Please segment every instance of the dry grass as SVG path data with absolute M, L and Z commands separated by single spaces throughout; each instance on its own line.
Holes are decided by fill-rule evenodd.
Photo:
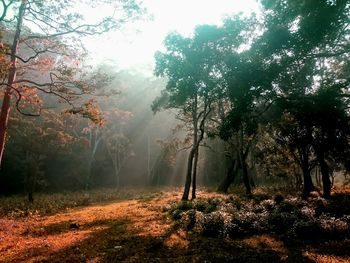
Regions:
M 0 262 L 206 262 L 324 262 L 328 258 L 333 260 L 327 262 L 345 262 L 349 261 L 350 241 L 334 241 L 318 245 L 298 243 L 289 244 L 279 236 L 266 234 L 262 235 L 254 235 L 238 239 L 214 238 L 204 237 L 177 227 L 166 208 L 179 201 L 181 196 L 181 189 L 172 190 L 168 189 L 161 191 L 154 189 L 149 193 L 149 189 L 129 189 L 125 195 L 120 192 L 113 196 L 118 199 L 111 201 L 113 195 L 105 191 L 101 193 L 90 192 L 91 203 L 77 207 L 66 205 L 56 205 L 65 208 L 61 211 L 57 208 L 51 210 L 49 214 L 45 212 L 31 214 L 27 216 L 13 217 L 10 212 L 0 218 Z M 198 194 L 200 201 L 212 200 L 229 197 L 218 194 L 201 191 Z M 67 200 L 75 200 L 82 196 L 76 193 L 74 198 L 67 196 Z M 46 196 L 52 200 L 62 200 L 52 196 Z M 99 196 L 98 202 L 92 198 Z M 61 201 L 65 204 L 71 203 Z
M 102 189 L 86 191 L 81 191 L 57 193 L 50 194 L 46 193 L 39 193 L 34 196 L 36 202 L 32 203 L 28 202 L 26 196 L 21 195 L 6 197 L 0 197 L 0 216 L 4 216 L 14 218 L 21 218 L 31 216 L 40 216 L 53 214 L 64 211 L 70 208 L 85 206 L 89 205 L 118 200 L 139 199 L 143 199 L 152 198 L 160 192 L 160 189 L 156 188 L 125 188 L 121 189 L 108 188 Z

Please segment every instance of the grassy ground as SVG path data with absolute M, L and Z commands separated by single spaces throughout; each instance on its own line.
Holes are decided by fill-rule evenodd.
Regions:
M 181 196 L 181 190 L 177 189 L 126 189 L 122 191 L 107 190 L 84 193 L 68 193 L 64 195 L 45 195 L 37 196 L 37 202 L 31 208 L 26 208 L 26 202 L 18 202 L 24 198 L 10 198 L 0 199 L 1 208 L 0 225 L 0 262 L 237 262 L 350 262 L 350 243 L 348 239 L 325 240 L 312 242 L 300 240 L 289 241 L 282 234 L 271 233 L 250 234 L 235 238 L 230 238 L 225 236 L 209 237 L 194 231 L 187 231 L 178 221 L 174 220 L 169 208 L 176 206 Z M 227 196 L 201 190 L 198 194 L 200 202 L 211 200 L 231 200 L 233 195 Z M 243 205 L 251 201 L 242 199 Z

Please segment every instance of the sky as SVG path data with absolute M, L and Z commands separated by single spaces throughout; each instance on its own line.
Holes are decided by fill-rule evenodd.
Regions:
M 136 67 L 150 69 L 154 63 L 154 53 L 158 50 L 162 50 L 162 44 L 168 32 L 176 31 L 184 35 L 190 35 L 193 31 L 196 25 L 203 24 L 220 24 L 223 18 L 228 15 L 240 12 L 248 14 L 259 9 L 256 0 L 143 0 L 144 5 L 153 19 L 129 24 L 117 31 L 110 32 L 101 36 L 94 37 L 90 37 L 85 41 L 85 45 L 90 53 L 92 63 L 96 64 L 104 62 L 109 62 L 117 65 L 120 69 Z M 79 10 L 87 17 L 96 16 L 96 9 L 87 8 Z M 99 15 L 110 15 L 111 9 L 107 7 L 98 9 Z

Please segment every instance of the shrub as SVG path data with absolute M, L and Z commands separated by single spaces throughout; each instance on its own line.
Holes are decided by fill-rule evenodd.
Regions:
M 265 210 L 270 211 L 275 208 L 275 203 L 276 205 L 275 201 L 274 201 L 270 199 L 265 199 L 267 200 L 264 200 L 259 204 L 265 208 Z
M 176 209 L 183 210 L 181 211 L 186 211 L 191 209 L 193 208 L 193 204 L 189 201 L 180 201 L 182 202 L 178 203 Z
M 277 210 L 275 210 L 268 215 L 268 223 L 271 230 L 276 232 L 277 233 L 284 233 L 288 231 L 293 225 L 298 218 L 295 214 L 287 212 L 281 212 Z
M 227 213 L 225 213 L 217 211 L 218 212 L 213 212 L 209 214 L 208 214 L 204 217 L 203 226 L 203 233 L 205 236 L 212 237 L 225 237 L 228 233 L 229 227 L 231 223 L 231 216 Z
M 313 220 L 307 221 L 301 220 L 295 222 L 291 230 L 292 233 L 296 238 L 306 240 L 314 240 L 319 239 L 322 235 L 322 230 L 320 225 L 318 221 Z
M 171 216 L 173 220 L 178 220 L 182 218 L 183 211 L 179 209 L 176 209 L 172 211 Z
M 209 203 L 203 200 L 195 200 L 194 203 L 193 208 L 194 206 L 194 209 L 198 211 L 203 212 L 206 210 L 209 205 Z
M 196 223 L 196 210 L 192 209 L 183 213 L 181 220 L 181 222 L 183 226 L 184 229 L 191 230 L 193 229 Z
M 350 225 L 347 220 L 348 220 L 348 217 L 346 216 L 342 218 L 328 217 L 325 215 L 320 217 L 320 225 L 324 233 L 325 238 L 334 239 L 338 239 L 345 238 L 350 236 Z

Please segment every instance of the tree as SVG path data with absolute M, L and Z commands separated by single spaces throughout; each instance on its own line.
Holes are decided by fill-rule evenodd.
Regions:
M 325 136 L 325 132 L 339 134 L 342 126 L 344 136 L 342 140 L 344 142 L 346 128 L 344 100 L 336 99 L 346 96 L 344 92 L 348 87 L 348 77 L 336 78 L 334 59 L 339 57 L 342 62 L 348 56 L 349 48 L 347 39 L 349 35 L 349 3 L 345 1 L 268 1 L 261 1 L 265 10 L 260 33 L 254 36 L 254 31 L 249 31 L 253 37 L 246 42 L 247 49 L 228 53 L 224 61 L 225 65 L 221 74 L 225 80 L 228 90 L 227 95 L 231 102 L 232 106 L 224 121 L 221 131 L 222 136 L 228 138 L 236 136 L 238 144 L 238 158 L 245 167 L 245 153 L 242 149 L 244 135 L 254 131 L 257 123 L 262 126 L 263 114 L 275 104 L 292 103 L 293 107 L 282 109 L 285 119 L 291 118 L 296 121 L 288 131 L 283 127 L 285 131 L 289 132 L 289 138 L 294 137 L 294 143 L 300 154 L 304 174 L 305 194 L 313 188 L 310 173 L 312 166 L 309 155 L 314 154 L 324 174 L 324 195 L 329 197 L 329 174 L 325 156 L 329 143 L 324 139 L 335 136 Z M 334 127 L 340 127 L 330 132 L 325 123 L 315 121 L 329 116 L 321 110 L 322 106 L 335 114 L 333 108 L 338 110 L 337 115 L 338 121 L 332 121 Z M 333 99 L 329 106 L 321 102 L 319 94 L 326 90 Z M 245 182 L 249 194 L 248 177 Z M 324 76 L 330 74 L 333 78 Z
M 130 112 L 119 110 L 111 110 L 105 113 L 106 124 L 102 132 L 102 137 L 106 145 L 107 151 L 112 162 L 114 170 L 115 180 L 116 187 L 119 188 L 120 184 L 120 172 L 125 160 L 128 156 L 130 149 L 130 140 L 125 134 L 124 130 L 126 122 L 132 115 Z
M 168 108 L 178 109 L 178 119 L 184 122 L 187 128 L 187 132 L 191 135 L 191 147 L 188 157 L 185 187 L 182 200 L 188 200 L 192 180 L 192 199 L 196 198 L 196 181 L 199 150 L 200 145 L 204 138 L 205 134 L 208 117 L 212 112 L 212 106 L 216 96 L 215 92 L 218 86 L 217 63 L 216 41 L 222 36 L 222 31 L 215 26 L 197 26 L 193 38 L 186 38 L 174 33 L 168 35 L 165 41 L 166 48 L 166 52 L 156 54 L 156 64 L 155 75 L 169 78 L 165 91 L 164 89 L 162 96 L 155 100 L 152 106 L 153 110 L 156 111 L 161 108 Z
M 58 155 L 63 154 L 68 155 L 72 147 L 79 139 L 71 135 L 66 128 L 66 116 L 47 110 L 42 112 L 41 116 L 35 119 L 22 115 L 17 112 L 13 114 L 9 121 L 9 127 L 11 134 L 8 142 L 13 152 L 11 153 L 17 155 L 21 161 L 17 162 L 17 166 L 22 166 L 24 175 L 26 191 L 30 202 L 34 201 L 33 195 L 38 185 L 43 185 L 45 182 L 45 165 L 49 156 L 53 154 Z
M 20 107 L 23 89 L 37 89 L 43 94 L 56 95 L 60 100 L 69 104 L 72 108 L 72 112 L 85 114 L 82 109 L 74 104 L 82 94 L 90 93 L 95 89 L 104 85 L 104 76 L 84 76 L 79 65 L 79 61 L 83 54 L 80 38 L 86 36 L 100 34 L 120 26 L 127 21 L 139 18 L 144 11 L 136 1 L 132 0 L 115 2 L 114 14 L 95 24 L 84 23 L 83 15 L 70 11 L 76 8 L 79 1 L 47 1 L 43 2 L 31 0 L 11 0 L 2 2 L 3 10 L 0 18 L 4 26 L 3 30 L 7 33 L 9 51 L 7 55 L 10 61 L 8 72 L 2 80 L 1 85 L 5 90 L 0 117 L 0 163 L 2 159 L 5 143 L 5 138 L 10 109 L 12 93 L 16 95 L 16 108 L 24 114 L 32 116 L 40 115 L 40 111 L 35 113 L 22 112 Z M 101 4 L 112 4 L 113 1 L 101 1 L 94 1 L 94 6 Z
M 347 144 L 348 124 L 346 106 L 346 94 L 349 84 L 349 78 L 340 73 L 349 66 L 343 61 L 347 61 L 350 50 L 348 43 L 349 29 L 349 14 L 350 4 L 346 1 L 262 1 L 267 11 L 265 22 L 266 31 L 257 43 L 257 47 L 264 43 L 263 48 L 258 48 L 271 56 L 281 70 L 273 80 L 276 97 L 275 101 L 282 107 L 284 116 L 293 122 L 288 134 L 299 153 L 299 158 L 304 175 L 304 196 L 308 194 L 313 188 L 312 182 L 309 173 L 313 165 L 309 161 L 310 156 L 314 156 L 321 169 L 323 184 L 323 193 L 326 198 L 330 196 L 329 166 L 327 160 L 338 151 L 342 151 Z

